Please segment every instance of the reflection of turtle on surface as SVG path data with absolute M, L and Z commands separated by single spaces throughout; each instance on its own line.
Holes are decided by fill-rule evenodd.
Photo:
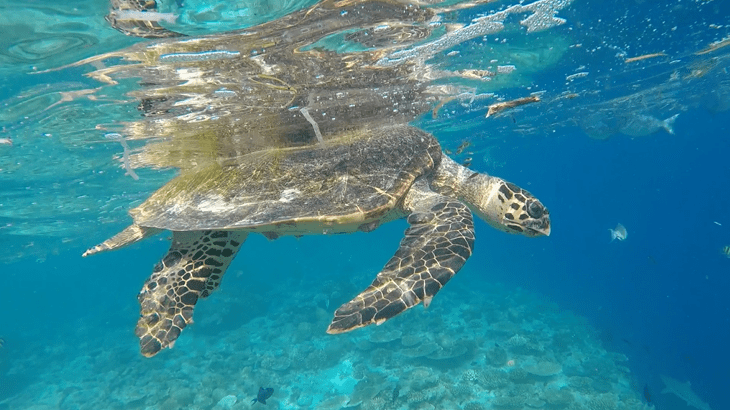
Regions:
M 182 35 L 169 30 L 159 24 L 156 20 L 166 20 L 170 17 L 161 13 L 157 13 L 157 2 L 154 0 L 109 0 L 110 12 L 105 18 L 114 28 L 127 35 L 148 38 L 158 38 L 177 37 Z
M 141 315 L 136 328 L 143 355 L 152 356 L 163 348 L 170 347 L 192 318 L 193 309 L 199 297 L 206 297 L 218 287 L 223 275 L 249 233 L 258 232 L 271 239 L 284 235 L 329 234 L 373 230 L 383 223 L 406 216 L 410 225 L 396 253 L 367 289 L 337 310 L 327 332 L 340 333 L 373 323 L 380 323 L 423 301 L 427 307 L 433 297 L 463 265 L 472 252 L 474 233 L 471 209 L 480 217 L 499 230 L 531 236 L 549 235 L 550 231 L 549 215 L 545 207 L 529 193 L 501 179 L 471 171 L 444 155 L 437 141 L 431 135 L 410 126 L 399 125 L 363 130 L 304 147 L 272 149 L 246 154 L 236 159 L 183 172 L 130 212 L 135 222 L 117 235 L 87 251 L 84 255 L 115 249 L 138 241 L 166 229 L 173 232 L 172 245 L 140 292 Z
M 365 0 L 324 0 L 271 21 L 234 31 L 189 37 L 163 30 L 156 20 L 161 18 L 153 0 L 110 0 L 114 27 L 127 34 L 146 37 L 171 37 L 149 42 L 140 42 L 128 48 L 88 58 L 73 65 L 93 64 L 97 69 L 87 75 L 110 85 L 129 78 L 139 78 L 140 87 L 127 93 L 137 99 L 144 119 L 127 125 L 120 133 L 125 139 L 139 141 L 154 138 L 141 153 L 130 155 L 129 165 L 133 168 L 145 167 L 186 169 L 207 160 L 274 147 L 295 146 L 319 137 L 324 139 L 376 123 L 407 123 L 427 112 L 447 112 L 448 104 L 478 101 L 476 90 L 489 84 L 513 85 L 508 74 L 491 73 L 486 67 L 451 69 L 439 56 L 470 40 L 499 32 L 512 24 L 526 27 L 526 32 L 545 30 L 564 21 L 554 15 L 569 3 L 543 0 L 517 5 L 475 19 L 467 25 L 444 18 L 444 13 L 490 1 L 444 2 L 435 8 L 422 5 L 441 1 Z M 120 15 L 137 16 L 140 20 L 119 20 Z

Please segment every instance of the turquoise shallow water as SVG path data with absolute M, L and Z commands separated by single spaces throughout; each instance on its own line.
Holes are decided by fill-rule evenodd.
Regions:
M 396 249 L 407 223 L 398 220 L 368 234 L 248 239 L 218 291 L 197 305 L 194 321 L 171 348 L 150 359 L 142 357 L 133 330 L 139 310 L 135 295 L 169 245 L 167 232 L 119 251 L 83 259 L 79 255 L 131 223 L 127 212 L 176 175 L 176 169 L 136 168 L 136 180 L 125 172 L 123 144 L 109 133 L 132 136 L 125 124 L 145 121 L 136 106 L 150 85 L 133 76 L 109 85 L 87 73 L 130 63 L 115 57 L 80 66 L 57 69 L 95 55 L 153 43 L 119 34 L 103 19 L 109 8 L 100 2 L 0 2 L 0 262 L 5 285 L 0 293 L 0 409 L 242 409 L 263 406 L 251 403 L 260 386 L 275 388 L 266 408 L 293 409 L 715 409 L 730 408 L 724 389 L 730 378 L 729 262 L 728 178 L 730 83 L 728 76 L 728 6 L 718 0 L 611 5 L 593 1 L 549 2 L 566 23 L 532 33 L 520 21 L 530 13 L 509 15 L 503 30 L 460 42 L 430 56 L 426 63 L 435 70 L 492 70 L 488 80 L 451 77 L 437 79 L 436 86 L 460 87 L 457 98 L 433 106 L 412 123 L 435 134 L 446 151 L 475 170 L 496 174 L 530 190 L 552 210 L 552 236 L 535 239 L 506 235 L 478 220 L 476 250 L 465 267 L 434 299 L 428 310 L 418 306 L 383 324 L 336 336 L 324 333 L 335 309 L 366 287 Z M 159 11 L 178 15 L 171 29 L 194 36 L 256 26 L 314 3 L 160 2 Z M 444 27 L 426 41 L 509 8 L 508 1 L 443 12 Z M 534 94 L 542 101 L 485 117 L 491 104 Z M 325 38 L 317 47 L 353 52 L 344 35 Z M 127 140 L 131 154 L 142 153 L 160 134 Z M 609 231 L 621 222 L 628 229 L 627 240 L 610 242 Z

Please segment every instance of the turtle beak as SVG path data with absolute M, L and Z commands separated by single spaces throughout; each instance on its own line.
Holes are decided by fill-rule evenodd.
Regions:
M 550 236 L 551 231 L 551 227 L 549 221 L 550 220 L 548 220 L 545 226 L 541 229 L 536 230 L 536 236 L 544 235 L 545 236 Z
M 527 215 L 531 218 L 527 218 L 524 223 L 525 232 L 530 232 L 530 236 L 549 236 L 551 232 L 551 224 L 549 212 L 539 201 L 533 198 L 532 200 L 528 201 L 526 208 L 527 208 Z
M 549 236 L 551 233 L 551 222 L 548 214 L 547 213 L 538 219 L 533 219 L 525 222 L 522 227 L 523 229 L 523 235 L 530 237 Z

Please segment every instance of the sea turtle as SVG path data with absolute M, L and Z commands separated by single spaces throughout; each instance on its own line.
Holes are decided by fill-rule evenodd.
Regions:
M 327 332 L 339 333 L 386 320 L 423 301 L 425 306 L 471 255 L 474 240 L 472 211 L 498 229 L 530 236 L 550 234 L 549 211 L 529 193 L 501 179 L 471 171 L 444 155 L 435 137 L 407 124 L 427 111 L 435 117 L 441 105 L 469 97 L 465 87 L 434 82 L 443 78 L 491 78 L 486 71 L 467 69 L 451 72 L 426 60 L 453 45 L 497 30 L 508 13 L 538 13 L 533 6 L 481 18 L 466 27 L 442 22 L 437 10 L 397 0 L 326 0 L 269 22 L 233 32 L 186 38 L 159 25 L 156 2 L 143 0 L 111 0 L 109 22 L 125 34 L 151 38 L 172 37 L 85 59 L 76 65 L 121 58 L 128 63 L 112 65 L 98 64 L 90 76 L 110 85 L 123 78 L 140 77 L 141 89 L 128 93 L 138 100 L 143 119 L 127 124 L 122 133 L 131 140 L 152 140 L 122 157 L 127 170 L 142 167 L 181 169 L 179 175 L 130 212 L 135 223 L 118 234 L 86 252 L 85 256 L 134 243 L 164 230 L 172 231 L 172 244 L 139 293 L 141 313 L 136 329 L 143 355 L 150 356 L 171 346 L 191 321 L 195 303 L 217 289 L 225 272 L 249 233 L 260 233 L 271 239 L 284 235 L 330 234 L 372 230 L 386 222 L 406 216 L 410 225 L 396 253 L 366 290 L 337 310 Z M 340 36 L 353 47 L 341 52 L 326 45 Z
M 84 256 L 115 249 L 138 241 L 164 230 L 172 230 L 172 243 L 168 252 L 156 266 L 138 296 L 142 311 L 135 332 L 140 339 L 141 353 L 148 357 L 173 344 L 183 329 L 192 322 L 193 309 L 199 298 L 206 297 L 218 287 L 227 268 L 250 233 L 260 233 L 271 239 L 284 235 L 331 234 L 373 230 L 383 223 L 405 217 L 410 225 L 395 254 L 367 289 L 336 310 L 327 332 L 333 334 L 345 332 L 374 323 L 379 324 L 420 303 L 428 306 L 434 296 L 463 265 L 471 254 L 474 243 L 473 212 L 498 230 L 534 237 L 550 234 L 549 212 L 540 201 L 524 190 L 499 178 L 472 171 L 449 158 L 432 135 L 409 125 L 395 124 L 363 128 L 332 137 L 324 141 L 297 147 L 269 148 L 184 171 L 131 211 L 134 223 L 115 236 L 85 252 Z

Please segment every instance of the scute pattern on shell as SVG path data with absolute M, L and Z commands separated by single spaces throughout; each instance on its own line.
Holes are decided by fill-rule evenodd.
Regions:
M 417 177 L 431 171 L 441 161 L 440 145 L 431 135 L 410 126 L 393 126 L 360 131 L 320 145 L 297 148 L 265 150 L 181 174 L 155 193 L 141 205 L 129 212 L 140 226 L 173 230 L 242 229 L 281 234 L 293 234 L 353 232 L 358 229 L 372 229 L 371 223 L 388 222 L 382 218 L 395 208 Z

